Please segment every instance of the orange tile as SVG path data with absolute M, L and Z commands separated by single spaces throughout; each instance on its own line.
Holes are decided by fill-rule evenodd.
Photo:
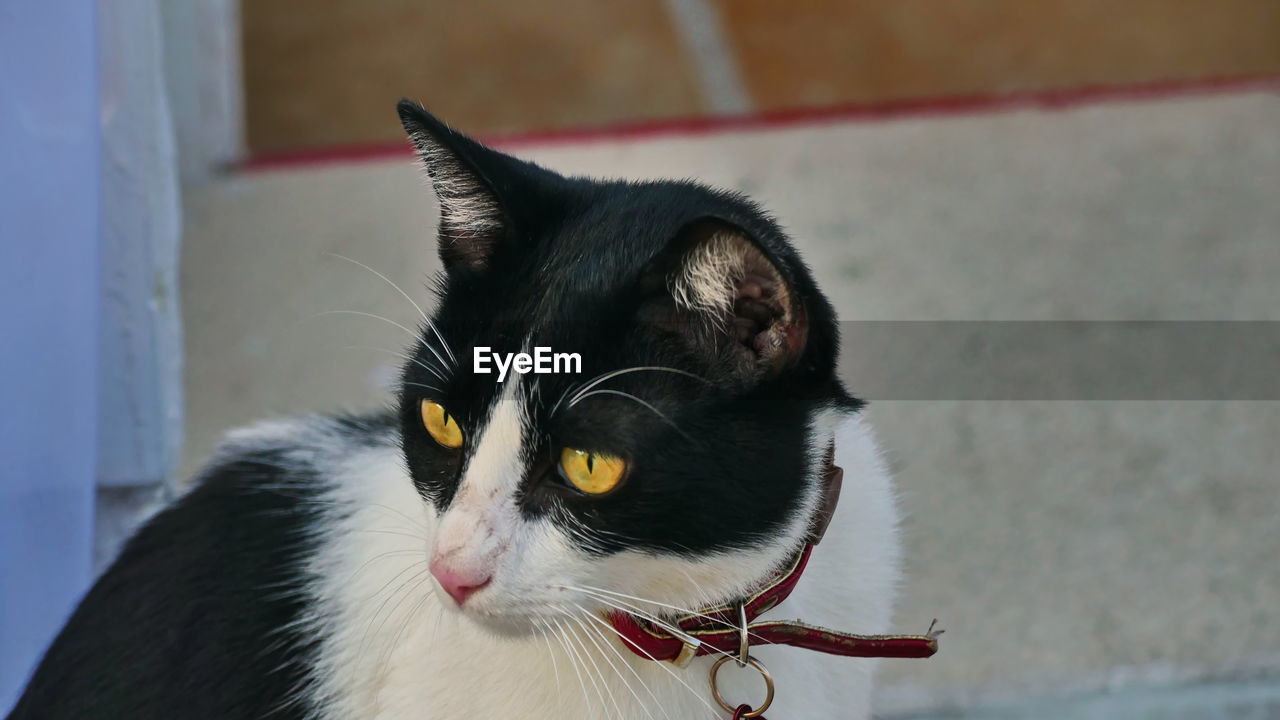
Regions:
M 392 106 L 402 96 L 414 98 L 459 128 L 478 133 L 552 128 L 687 115 L 703 110 L 697 81 L 661 0 L 602 2 L 596 0 L 425 2 L 421 0 L 273 0 L 242 3 L 248 146 L 257 152 L 338 144 L 394 141 L 402 135 Z
M 749 91 L 760 110 L 975 93 L 979 94 L 1280 71 L 1280 2 L 1273 0 L 804 0 L 710 0 L 717 5 Z

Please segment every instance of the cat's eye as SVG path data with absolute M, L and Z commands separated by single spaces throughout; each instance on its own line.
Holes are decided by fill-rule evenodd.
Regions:
M 627 466 L 626 461 L 621 458 L 607 454 L 591 452 L 566 447 L 562 450 L 560 460 L 560 470 L 566 481 L 579 490 L 590 495 L 601 495 L 614 489 L 623 479 Z
M 442 404 L 428 400 L 423 400 L 421 404 L 421 412 L 423 424 L 430 435 L 441 446 L 452 449 L 460 447 L 463 443 L 463 433 L 455 418 L 451 416 Z

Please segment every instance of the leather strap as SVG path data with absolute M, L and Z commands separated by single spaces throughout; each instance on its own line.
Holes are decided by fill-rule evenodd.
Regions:
M 825 455 L 821 483 L 821 492 L 820 503 L 814 517 L 812 526 L 808 536 L 808 545 L 816 545 L 821 541 L 835 514 L 842 488 L 843 472 L 842 468 L 834 464 L 834 443 L 828 445 Z
M 931 630 L 923 635 L 859 635 L 831 630 L 798 621 L 754 621 L 785 600 L 799 581 L 815 545 L 821 540 L 834 514 L 842 483 L 843 470 L 834 464 L 834 445 L 826 452 L 821 502 L 805 545 L 789 565 L 761 589 L 741 601 L 747 620 L 748 639 L 751 645 L 788 645 L 845 657 L 925 658 L 937 652 L 937 632 Z M 687 615 L 662 624 L 627 613 L 613 612 L 609 619 L 632 652 L 650 659 L 672 661 L 683 667 L 696 656 L 725 653 L 737 655 L 740 643 L 740 624 L 737 603 L 707 609 L 695 615 Z

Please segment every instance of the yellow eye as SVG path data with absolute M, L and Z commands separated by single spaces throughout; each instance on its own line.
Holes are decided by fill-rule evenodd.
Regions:
M 437 443 L 446 448 L 459 448 L 463 443 L 463 434 L 457 422 L 445 409 L 441 404 L 428 400 L 423 400 L 421 404 L 421 411 L 423 423 L 428 432 Z
M 625 472 L 627 465 L 625 461 L 619 457 L 598 453 L 589 452 L 566 447 L 561 451 L 560 466 L 565 479 L 576 488 L 587 494 L 598 495 L 609 492 L 619 484 Z

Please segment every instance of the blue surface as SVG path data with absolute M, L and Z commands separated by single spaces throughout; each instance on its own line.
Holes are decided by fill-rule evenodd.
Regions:
M 0 715 L 8 711 L 38 658 L 90 580 L 96 423 L 99 274 L 99 154 L 95 3 L 75 0 L 6 0 L 0 3 L 0 304 L 0 566 Z

